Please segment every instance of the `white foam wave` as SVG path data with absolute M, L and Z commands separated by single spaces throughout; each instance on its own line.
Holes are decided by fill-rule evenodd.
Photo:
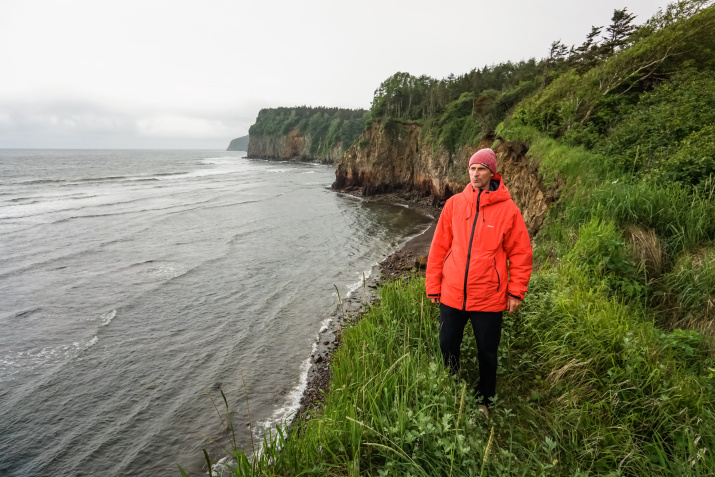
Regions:
M 57 365 L 75 358 L 82 352 L 94 346 L 100 339 L 95 335 L 88 341 L 83 342 L 77 341 L 70 344 L 55 346 L 49 346 L 10 353 L 0 357 L 0 382 L 9 381 L 13 379 L 18 375 L 24 372 L 32 371 Z
M 83 351 L 88 349 L 95 345 L 99 340 L 99 339 L 96 335 L 88 342 L 87 342 L 81 347 L 80 351 Z
M 108 326 L 114 318 L 116 316 L 117 312 L 116 310 L 112 310 L 108 312 L 101 315 L 100 318 L 101 322 L 101 326 Z
M 237 158 L 234 156 L 219 156 L 217 157 L 205 158 L 199 161 L 199 163 L 204 164 L 218 164 L 235 163 Z
M 343 192 L 338 192 L 338 196 L 339 195 L 342 197 L 350 198 L 355 200 L 362 201 L 364 200 L 364 198 L 360 196 L 358 196 L 351 194 Z
M 356 282 L 348 286 L 348 291 L 346 295 L 346 298 L 351 296 L 354 292 L 362 288 L 367 280 L 371 276 L 374 265 L 378 265 L 375 263 L 372 268 L 360 274 L 360 279 Z
M 413 239 L 422 235 L 428 231 L 432 225 L 433 224 L 427 224 L 421 231 L 415 234 L 409 236 L 403 240 L 398 248 L 402 248 L 405 244 Z
M 322 321 L 320 329 L 316 336 L 316 340 L 313 342 L 310 355 L 304 360 L 300 367 L 299 378 L 299 382 L 288 394 L 284 405 L 275 410 L 270 417 L 263 421 L 258 422 L 256 437 L 261 438 L 264 433 L 278 425 L 283 424 L 289 425 L 294 418 L 296 412 L 300 406 L 300 401 L 306 389 L 308 381 L 308 373 L 312 364 L 312 357 L 317 350 L 318 346 L 318 341 L 322 333 L 327 330 L 333 320 L 332 318 L 327 318 Z
M 186 266 L 182 264 L 170 262 L 153 267 L 145 271 L 145 275 L 149 277 L 165 280 L 176 278 L 185 274 L 188 270 Z
M 331 322 L 333 321 L 332 318 L 327 318 L 321 323 L 321 327 L 318 332 L 318 337 L 316 337 L 316 342 L 319 337 L 320 334 L 327 330 Z M 317 346 L 315 342 L 312 350 L 313 352 L 315 351 Z

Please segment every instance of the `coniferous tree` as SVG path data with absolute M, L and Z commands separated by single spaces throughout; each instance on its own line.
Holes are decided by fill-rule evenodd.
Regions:
M 582 73 L 593 67 L 598 61 L 600 57 L 600 48 L 597 39 L 602 30 L 603 26 L 592 26 L 590 33 L 586 36 L 586 40 L 578 47 L 572 46 L 569 51 L 567 62 L 567 66 L 574 68 L 579 72 Z
M 607 34 L 604 38 L 605 42 L 603 45 L 606 55 L 611 57 L 615 52 L 626 45 L 629 37 L 633 34 L 637 27 L 631 23 L 636 19 L 636 15 L 628 13 L 626 7 L 620 10 L 615 9 L 611 20 L 612 23 L 606 28 Z

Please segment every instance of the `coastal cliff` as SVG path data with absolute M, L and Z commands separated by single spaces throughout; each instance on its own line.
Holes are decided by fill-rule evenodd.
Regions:
M 493 133 L 485 134 L 478 147 L 463 146 L 452 154 L 442 148 L 435 148 L 421 140 L 422 127 L 418 122 L 387 121 L 382 123 L 374 122 L 364 131 L 359 141 L 346 150 L 336 169 L 336 179 L 332 188 L 349 192 L 359 190 L 366 196 L 395 191 L 415 191 L 421 195 L 433 197 L 433 205 L 440 205 L 453 194 L 461 192 L 468 182 L 466 166 L 471 155 L 479 148 L 493 147 L 496 153 L 498 172 L 502 175 L 514 201 L 521 210 L 530 233 L 535 234 L 541 225 L 550 205 L 558 199 L 560 188 L 559 182 L 546 186 L 538 168 L 528 157 L 529 146 L 525 143 L 507 141 Z
M 251 137 L 247 149 L 247 157 L 252 158 L 275 160 L 286 160 L 300 162 L 311 162 L 329 164 L 337 163 L 344 149 L 341 142 L 326 150 L 325 149 L 315 152 L 312 136 L 301 134 L 298 128 L 294 128 L 286 134 L 278 136 L 271 136 Z
M 333 164 L 337 163 L 345 149 L 356 141 L 364 127 L 366 111 L 360 109 L 354 110 L 350 109 L 301 106 L 263 109 L 259 112 L 255 122 L 249 129 L 248 157 L 253 158 Z

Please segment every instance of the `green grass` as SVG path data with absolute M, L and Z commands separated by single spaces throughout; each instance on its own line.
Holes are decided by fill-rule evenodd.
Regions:
M 370 310 L 358 324 L 344 332 L 342 348 L 333 356 L 331 389 L 322 412 L 304 424 L 299 438 L 294 431 L 286 440 L 280 430 L 264 443 L 263 453 L 253 461 L 242 456 L 243 469 L 235 475 L 652 475 L 713 475 L 715 462 L 712 450 L 715 443 L 715 366 L 702 336 L 695 332 L 666 333 L 654 326 L 653 318 L 642 306 L 629 306 L 604 292 L 607 285 L 595 283 L 586 271 L 567 263 L 558 270 L 546 267 L 535 274 L 528 300 L 518 315 L 506 317 L 500 356 L 498 401 L 488 421 L 479 415 L 472 390 L 476 380 L 476 351 L 469 330 L 465 338 L 463 374 L 453 379 L 442 368 L 438 342 L 438 308 L 424 302 L 424 282 L 420 278 L 393 283 L 381 288 L 381 303 Z

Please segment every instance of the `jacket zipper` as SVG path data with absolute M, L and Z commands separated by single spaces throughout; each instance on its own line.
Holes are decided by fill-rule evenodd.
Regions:
M 495 271 L 497 275 L 498 281 L 497 291 L 499 290 L 500 286 L 500 276 L 497 267 L 496 259 L 494 256 L 494 265 Z
M 476 208 L 476 212 L 470 237 L 468 253 L 465 273 L 464 286 L 464 290 L 463 311 L 466 311 L 467 293 L 467 285 L 469 268 L 472 248 L 473 239 L 477 221 L 479 214 L 479 210 L 480 198 L 482 191 L 480 188 L 477 200 Z

